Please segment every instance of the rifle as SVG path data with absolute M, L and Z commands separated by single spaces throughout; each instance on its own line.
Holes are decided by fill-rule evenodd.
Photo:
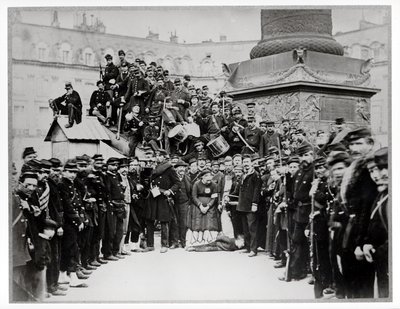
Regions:
M 99 63 L 99 68 L 100 80 L 103 80 L 104 77 L 103 73 L 101 63 Z
M 118 127 L 118 128 L 116 136 L 116 139 L 119 140 L 120 138 L 121 125 L 122 119 L 122 109 L 120 106 L 119 111 Z
M 290 223 L 289 220 L 289 215 L 286 206 L 283 211 L 285 224 L 283 224 L 282 229 L 287 231 L 286 232 L 286 238 L 287 248 L 284 253 L 286 257 L 285 274 L 285 281 L 289 282 L 291 280 L 290 275 L 291 250 L 291 245 L 289 231 L 290 231 L 289 227 Z M 287 205 L 286 178 L 286 171 L 284 174 L 283 180 L 284 192 L 283 190 L 284 196 L 284 201 Z M 278 146 L 280 165 L 282 169 L 282 165 L 283 167 L 282 160 L 281 143 L 279 135 L 278 136 Z
M 163 148 L 162 145 L 163 147 L 162 143 L 162 139 L 161 141 L 163 132 L 164 121 L 163 117 L 161 117 L 160 133 L 159 137 L 160 141 L 160 147 Z M 166 101 L 167 97 L 165 97 L 164 100 L 163 106 L 163 110 L 165 109 L 166 105 Z M 162 113 L 160 114 L 162 115 Z M 168 138 L 167 136 L 166 138 Z

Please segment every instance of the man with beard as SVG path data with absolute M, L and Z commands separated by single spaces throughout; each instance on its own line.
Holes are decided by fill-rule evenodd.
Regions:
M 47 291 L 55 296 L 62 296 L 66 295 L 66 288 L 58 284 L 60 265 L 61 238 L 63 235 L 63 211 L 60 197 L 56 182 L 49 177 L 50 169 L 52 165 L 50 161 L 42 159 L 41 162 L 41 168 L 38 174 L 38 186 L 37 191 L 39 198 L 39 203 L 47 208 L 46 217 L 51 219 L 57 223 L 56 236 L 49 241 L 51 249 L 51 259 L 46 271 Z
M 78 172 L 74 182 L 82 198 L 83 207 L 81 211 L 82 218 L 84 223 L 84 228 L 78 236 L 78 244 L 80 251 L 80 264 L 78 264 L 77 275 L 79 279 L 83 275 L 89 275 L 93 272 L 90 270 L 96 269 L 96 268 L 88 264 L 90 249 L 90 243 L 92 242 L 93 224 L 93 198 L 88 194 L 86 185 L 88 174 L 88 159 L 84 156 L 77 156 L 76 161 Z
M 119 73 L 119 72 L 118 68 L 114 65 L 113 61 L 113 57 L 109 54 L 108 53 L 105 57 L 107 63 L 105 69 L 103 77 L 103 81 L 105 84 L 105 89 L 112 98 L 113 96 L 113 92 L 111 89 L 111 85 L 113 85 L 116 83 L 116 79 Z
M 108 193 L 109 208 L 107 211 L 107 218 L 110 224 L 106 224 L 105 235 L 103 242 L 102 250 L 105 260 L 115 261 L 119 259 L 125 259 L 119 252 L 120 250 L 120 245 L 123 235 L 123 223 L 126 216 L 126 208 L 124 189 L 119 176 L 117 172 L 119 167 L 120 161 L 117 157 L 112 157 L 107 160 L 107 168 L 108 168 L 105 179 L 106 192 Z
M 281 128 L 281 138 L 285 138 L 290 139 L 290 123 L 289 119 L 282 119 Z
M 108 93 L 104 90 L 104 82 L 100 80 L 95 83 L 99 90 L 95 90 L 92 94 L 90 100 L 90 104 L 89 115 L 92 116 L 97 116 L 100 121 L 104 123 L 106 123 L 111 117 L 111 105 L 110 107 L 111 98 Z
M 224 116 L 220 114 L 220 108 L 218 102 L 213 102 L 211 105 L 211 115 L 209 115 L 204 118 L 198 116 L 196 120 L 199 125 L 201 129 L 205 134 L 205 138 L 208 140 L 212 140 L 222 133 L 226 132 L 227 128 L 227 122 Z
M 51 158 L 48 160 L 51 164 L 52 165 L 50 169 L 49 178 L 52 179 L 55 184 L 59 184 L 57 183 L 61 180 L 62 174 L 62 167 L 61 162 L 59 159 L 55 158 Z
M 232 159 L 228 160 L 225 159 L 224 164 L 225 170 L 223 171 L 223 175 L 219 187 L 219 200 L 220 202 L 218 208 L 221 213 L 221 223 L 222 233 L 226 236 L 230 237 L 234 236 L 234 233 L 232 221 L 230 215 L 228 214 L 228 210 L 227 203 L 229 199 L 229 195 L 233 184 L 233 180 L 235 176 L 233 169 L 233 164 Z
M 161 116 L 161 113 L 164 107 L 164 104 L 165 100 L 168 96 L 168 91 L 165 89 L 164 84 L 164 78 L 163 76 L 159 76 L 158 78 L 157 76 L 157 82 L 154 88 L 152 89 L 148 98 L 148 102 L 146 106 L 149 108 L 149 116 L 157 116 L 157 117 Z
M 191 193 L 191 184 L 189 175 L 186 174 L 186 169 L 188 164 L 181 160 L 178 160 L 174 167 L 176 169 L 180 182 L 180 186 L 174 198 L 175 202 L 174 206 L 176 214 L 177 219 L 175 223 L 171 222 L 171 226 L 170 231 L 171 238 L 170 243 L 171 243 L 170 250 L 178 247 L 183 248 L 187 247 L 186 246 L 187 215 L 189 209 Z
M 40 216 L 40 212 L 37 199 L 32 197 L 37 189 L 38 179 L 38 174 L 34 171 L 30 171 L 22 174 L 19 180 L 19 185 L 15 188 L 13 193 L 12 216 L 12 244 L 13 287 L 12 296 L 14 301 L 43 301 L 45 294 L 45 276 L 44 272 L 36 268 L 33 262 L 34 258 L 31 255 L 34 248 L 38 232 L 37 225 L 35 221 L 36 217 Z
M 82 104 L 80 96 L 78 92 L 73 89 L 71 82 L 65 82 L 65 89 L 67 92 L 62 96 L 50 101 L 50 107 L 58 113 L 62 115 L 68 115 L 68 123 L 64 126 L 67 128 L 73 127 L 74 121 L 78 124 L 82 121 Z
M 153 171 L 151 178 L 151 184 L 150 195 L 148 199 L 148 204 L 145 212 L 147 231 L 147 239 L 148 251 L 154 251 L 154 238 L 155 220 L 159 221 L 161 224 L 161 253 L 164 253 L 168 251 L 169 222 L 172 219 L 173 211 L 170 199 L 174 196 L 179 188 L 180 184 L 179 178 L 175 170 L 170 163 L 166 159 L 167 152 L 161 149 L 156 152 L 157 165 Z
M 126 93 L 128 83 L 130 78 L 130 74 L 129 69 L 132 66 L 133 69 L 134 65 L 129 65 L 125 62 L 123 63 L 122 63 L 120 67 L 120 71 L 116 79 L 116 81 L 115 85 L 111 85 L 111 89 L 114 91 L 118 92 L 118 94 L 120 97 Z
M 119 60 L 119 64 L 120 62 L 119 68 L 123 67 L 123 66 L 127 67 L 131 64 L 125 59 L 126 55 L 125 52 L 123 50 L 119 50 L 118 52 Z
M 310 214 L 310 225 L 309 229 L 306 229 L 305 234 L 312 242 L 313 249 L 311 261 L 313 275 L 315 279 L 314 286 L 314 292 L 315 298 L 320 298 L 324 296 L 323 291 L 332 287 L 332 268 L 329 257 L 329 234 L 328 227 L 329 215 L 327 211 L 328 207 L 333 203 L 335 197 L 329 189 L 328 184 L 326 161 L 325 157 L 317 157 L 314 162 L 315 168 L 315 173 L 316 177 L 312 184 L 310 192 L 310 196 L 314 197 L 314 212 Z M 311 224 L 313 228 L 311 236 Z
M 69 287 L 87 287 L 88 285 L 84 283 L 78 278 L 76 273 L 78 265 L 79 258 L 78 235 L 84 228 L 83 208 L 82 197 L 74 181 L 76 177 L 78 170 L 76 163 L 68 160 L 64 167 L 63 176 L 58 186 L 59 191 L 63 207 L 64 215 L 63 237 L 61 243 L 61 253 L 60 270 L 59 283 L 62 284 L 69 283 Z
M 336 151 L 330 153 L 327 159 L 327 163 L 331 177 L 331 180 L 328 187 L 329 192 L 334 198 L 333 203 L 329 204 L 327 210 L 329 217 L 329 221 L 328 223 L 330 235 L 329 240 L 329 256 L 332 269 L 332 281 L 333 279 L 332 291 L 328 288 L 323 291 L 324 295 L 329 295 L 334 292 L 336 298 L 345 298 L 343 277 L 341 273 L 338 261 L 338 255 L 342 252 L 341 245 L 343 230 L 343 222 L 345 215 L 341 208 L 339 201 L 339 192 L 344 173 L 351 162 L 351 159 L 347 152 L 343 151 Z
M 118 253 L 122 255 L 131 255 L 130 250 L 125 244 L 126 239 L 128 230 L 128 226 L 131 215 L 130 211 L 132 202 L 134 196 L 137 196 L 136 191 L 136 184 L 132 178 L 128 177 L 128 173 L 129 159 L 123 158 L 120 162 L 118 170 L 118 175 L 123 189 L 125 205 L 125 215 L 123 219 L 122 231 L 122 235 L 121 240 L 119 245 L 119 249 Z M 121 232 L 117 231 L 117 235 Z
M 347 298 L 372 298 L 373 294 L 374 276 L 373 265 L 366 261 L 362 250 L 363 240 L 366 234 L 371 213 L 371 207 L 377 195 L 376 185 L 371 178 L 366 165 L 366 156 L 371 153 L 374 143 L 370 131 L 366 128 L 361 127 L 355 129 L 347 134 L 345 139 L 349 146 L 350 154 L 354 160 L 344 174 L 341 185 L 340 192 L 342 207 L 346 215 L 344 225 L 344 231 L 342 245 L 342 268 L 345 284 Z
M 190 105 L 190 95 L 188 91 L 182 84 L 181 80 L 177 77 L 174 82 L 175 89 L 172 91 L 171 96 L 171 100 L 177 107 L 180 103 L 186 106 L 187 109 Z
M 164 78 L 164 86 L 168 93 L 168 95 L 172 95 L 170 94 L 174 91 L 175 87 L 174 83 L 169 79 L 169 72 L 168 70 L 164 70 L 163 74 Z
M 311 210 L 311 198 L 309 194 L 314 178 L 314 154 L 312 146 L 306 143 L 300 146 L 297 151 L 301 162 L 300 167 L 294 178 L 293 189 L 293 203 L 295 211 L 294 214 L 294 229 L 292 238 L 293 244 L 291 261 L 289 266 L 290 270 L 290 280 L 301 280 L 307 276 L 308 258 L 308 244 L 305 236 L 304 231 L 308 223 Z M 280 277 L 279 280 L 285 280 L 285 277 Z
M 199 98 L 200 101 L 203 106 L 207 106 L 208 107 L 210 103 L 211 105 L 212 99 L 212 98 L 208 96 L 208 93 L 209 89 L 207 85 L 203 85 L 205 86 L 202 86 L 202 93 L 200 97 Z
M 108 262 L 100 258 L 100 242 L 104 235 L 105 225 L 107 223 L 106 219 L 107 205 L 107 195 L 105 183 L 105 175 L 102 170 L 104 164 L 104 160 L 102 154 L 96 154 L 92 157 L 93 161 L 92 169 L 88 175 L 86 184 L 88 193 L 92 199 L 90 203 L 93 208 L 89 213 L 90 216 L 93 223 L 92 240 L 90 244 L 90 248 L 88 264 L 93 267 L 99 267 L 103 264 L 107 264 Z
M 145 101 L 150 90 L 150 87 L 147 81 L 143 77 L 142 73 L 140 72 L 139 68 L 134 68 L 133 73 L 134 77 L 128 80 L 128 86 L 125 95 L 121 98 L 121 102 L 126 103 L 124 102 L 129 102 L 130 106 L 139 105 L 140 107 L 140 113 L 142 117 L 150 111 L 148 107 L 145 106 Z
M 269 150 L 268 152 L 269 147 L 274 146 L 278 147 L 279 139 L 279 133 L 275 131 L 275 126 L 274 128 L 275 123 L 272 121 L 268 121 L 266 124 L 267 127 L 266 132 L 262 137 L 259 152 L 260 157 L 263 157 L 269 155 Z
M 261 139 L 263 135 L 262 131 L 256 126 L 255 118 L 253 117 L 249 117 L 248 120 L 248 125 L 249 126 L 244 129 L 244 136 L 243 136 L 247 143 L 252 147 L 253 151 L 246 146 L 243 146 L 242 149 L 241 153 L 244 154 L 250 154 L 254 152 L 257 153 L 259 152 L 260 142 L 261 144 Z
M 146 78 L 145 78 L 149 85 L 151 91 L 153 89 L 156 84 L 156 79 L 154 75 L 154 71 L 152 67 L 150 65 L 146 70 Z
M 257 255 L 257 227 L 258 223 L 256 214 L 257 212 L 260 195 L 261 185 L 261 179 L 259 174 L 254 169 L 251 157 L 248 154 L 243 160 L 243 168 L 244 174 L 240 186 L 239 197 L 237 209 L 242 219 L 242 223 L 246 249 L 249 253 L 248 257 L 253 257 Z
M 244 119 L 243 116 L 242 112 L 240 108 L 235 108 L 237 109 L 233 109 L 232 114 L 233 112 L 233 118 L 231 123 L 229 124 L 228 129 L 228 141 L 230 146 L 229 153 L 232 154 L 240 153 L 242 148 L 244 144 L 240 137 L 239 138 L 239 133 L 243 138 L 244 131 L 248 124 L 247 120 Z
M 388 201 L 389 197 L 388 192 L 388 148 L 385 147 L 378 150 L 374 153 L 374 159 L 373 163 L 367 165 L 369 171 L 372 179 L 377 184 L 379 193 L 373 205 L 369 223 L 366 235 L 363 241 L 363 252 L 367 262 L 372 263 L 375 269 L 377 279 L 378 293 L 378 298 L 385 298 L 389 297 L 389 274 L 388 239 L 389 217 Z

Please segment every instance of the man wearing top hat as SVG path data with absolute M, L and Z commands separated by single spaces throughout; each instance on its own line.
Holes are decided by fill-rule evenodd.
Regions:
M 65 89 L 67 92 L 62 96 L 50 101 L 50 107 L 58 114 L 64 115 L 68 115 L 68 124 L 64 127 L 68 128 L 72 127 L 75 121 L 77 125 L 81 122 L 82 118 L 82 104 L 80 96 L 78 92 L 73 89 L 71 82 L 65 82 Z
M 370 130 L 364 127 L 360 127 L 351 131 L 346 135 L 345 140 L 348 145 L 352 159 L 354 160 L 347 169 L 343 177 L 340 190 L 341 201 L 347 217 L 344 223 L 344 232 L 342 246 L 342 266 L 346 289 L 346 296 L 349 298 L 373 298 L 374 273 L 372 265 L 366 261 L 362 250 L 363 240 L 366 234 L 368 224 L 372 209 L 372 205 L 377 195 L 376 185 L 371 178 L 366 165 L 366 157 L 371 154 L 374 143 Z
M 133 70 L 133 78 L 128 79 L 128 84 L 126 92 L 123 97 L 121 97 L 122 102 L 129 102 L 130 106 L 139 105 L 140 107 L 140 113 L 142 117 L 144 115 L 150 112 L 149 107 L 145 104 L 148 95 L 150 91 L 150 87 L 148 83 L 141 72 L 140 69 L 135 67 Z
M 156 152 L 157 165 L 154 169 L 151 177 L 150 188 L 150 195 L 148 199 L 148 204 L 145 210 L 145 217 L 147 221 L 147 243 L 149 251 L 154 250 L 154 238 L 155 220 L 159 221 L 161 224 L 161 253 L 165 253 L 168 249 L 169 224 L 170 220 L 175 220 L 173 208 L 169 199 L 173 199 L 180 185 L 179 178 L 174 168 L 166 159 L 167 152 L 161 149 Z
M 268 152 L 269 147 L 273 146 L 277 147 L 280 139 L 280 135 L 278 131 L 277 133 L 275 130 L 274 124 L 275 125 L 274 121 L 267 121 L 266 126 L 267 126 L 265 134 L 262 136 L 261 141 L 259 152 L 260 157 L 263 157 L 269 155 L 269 150 Z
M 59 191 L 63 207 L 64 217 L 63 236 L 61 244 L 61 254 L 60 269 L 59 284 L 69 283 L 70 287 L 88 287 L 77 276 L 79 258 L 78 235 L 84 228 L 84 217 L 83 212 L 84 208 L 81 194 L 74 182 L 78 171 L 77 165 L 72 161 L 67 161 L 65 165 L 64 164 L 63 176 L 58 186 Z

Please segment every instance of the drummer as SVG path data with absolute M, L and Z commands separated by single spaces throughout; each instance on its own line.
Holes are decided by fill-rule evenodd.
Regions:
M 183 118 L 179 112 L 179 107 L 173 104 L 171 98 L 167 96 L 165 103 L 165 109 L 162 110 L 162 117 L 164 124 L 163 128 L 165 136 L 165 148 L 167 153 L 174 154 L 178 151 L 178 141 L 173 137 L 170 138 L 168 135 L 169 131 L 177 125 L 186 123 Z
M 204 135 L 207 140 L 208 141 L 212 140 L 224 133 L 227 132 L 227 128 L 228 123 L 224 116 L 220 112 L 220 105 L 216 102 L 211 103 L 211 110 L 212 114 L 204 118 L 198 118 L 199 123 L 200 127 L 204 130 L 205 135 Z

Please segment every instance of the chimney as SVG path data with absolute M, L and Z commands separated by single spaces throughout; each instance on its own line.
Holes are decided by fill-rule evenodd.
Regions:
M 173 35 L 171 31 L 170 42 L 173 43 L 178 43 L 178 36 L 176 34 L 176 29 Z
M 149 28 L 149 32 L 147 36 L 146 35 L 146 39 L 155 40 L 159 40 L 159 34 L 157 33 L 153 33 Z
M 226 42 L 227 40 L 227 36 L 225 35 L 220 35 L 220 42 Z

